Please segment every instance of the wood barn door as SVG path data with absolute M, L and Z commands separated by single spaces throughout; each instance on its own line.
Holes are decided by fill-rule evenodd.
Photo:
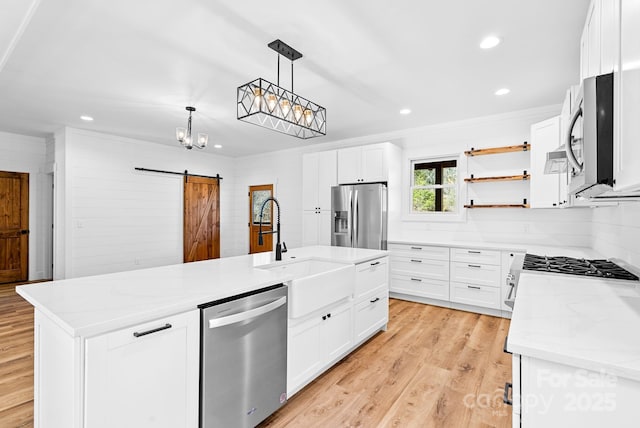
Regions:
M 220 224 L 219 179 L 191 176 L 185 176 L 184 181 L 184 263 L 217 258 L 220 258 Z
M 28 223 L 29 215 L 29 177 L 28 173 L 0 172 L 0 283 L 28 281 L 28 241 L 29 227 Z
M 273 251 L 273 234 L 263 235 L 263 245 L 259 245 L 260 213 L 260 209 L 263 203 L 268 197 L 273 196 L 273 184 L 264 185 L 250 186 L 249 191 L 249 228 L 250 254 L 262 252 Z M 262 221 L 262 231 L 270 231 L 273 227 L 272 217 L 273 211 L 273 203 L 268 203 L 264 210 Z

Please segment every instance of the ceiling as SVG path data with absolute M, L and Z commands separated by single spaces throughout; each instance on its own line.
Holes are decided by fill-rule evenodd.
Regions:
M 327 0 L 320 2 L 204 0 L 45 0 L 3 0 L 0 6 L 0 131 L 45 137 L 64 125 L 174 145 L 176 126 L 186 126 L 186 106 L 195 105 L 193 132 L 208 132 L 210 145 L 220 143 L 224 148 L 205 150 L 231 157 L 321 143 L 427 125 L 561 103 L 567 87 L 578 82 L 579 40 L 589 0 L 455 0 L 443 1 Z M 294 63 L 295 92 L 327 108 L 327 136 L 302 140 L 236 120 L 236 88 L 260 76 L 275 83 L 277 76 L 277 54 L 266 45 L 277 38 L 284 41 L 305 55 Z M 478 47 L 483 36 L 495 33 L 504 41 L 495 49 L 483 50 Z M 281 86 L 290 89 L 290 62 L 282 58 Z M 498 98 L 494 92 L 501 87 L 510 87 L 512 93 Z M 79 119 L 82 114 L 96 118 L 90 124 Z M 400 108 L 411 108 L 411 115 L 399 115 Z

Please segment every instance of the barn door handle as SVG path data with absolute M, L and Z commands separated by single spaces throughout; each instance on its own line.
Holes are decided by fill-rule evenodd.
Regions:
M 20 234 L 23 235 L 29 234 L 30 231 L 28 230 L 22 230 L 21 229 Z

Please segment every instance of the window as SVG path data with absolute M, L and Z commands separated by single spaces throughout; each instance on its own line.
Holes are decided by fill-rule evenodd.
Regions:
M 442 159 L 440 160 L 420 160 L 412 161 L 411 175 L 411 213 L 416 214 L 442 212 L 440 213 L 457 213 L 458 209 L 457 187 L 457 159 Z

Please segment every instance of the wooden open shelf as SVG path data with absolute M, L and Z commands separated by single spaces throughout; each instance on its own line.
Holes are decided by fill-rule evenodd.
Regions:
M 464 208 L 518 208 L 529 208 L 529 204 L 476 204 L 472 205 L 464 205 Z
M 530 144 L 526 143 L 520 145 L 500 147 L 481 149 L 472 149 L 463 153 L 468 156 L 472 156 L 487 155 L 503 153 L 511 152 L 526 151 L 530 150 Z
M 520 175 L 505 176 L 485 177 L 477 177 L 465 178 L 464 181 L 469 183 L 482 182 L 508 181 L 522 181 L 530 179 L 530 174 L 524 174 Z

